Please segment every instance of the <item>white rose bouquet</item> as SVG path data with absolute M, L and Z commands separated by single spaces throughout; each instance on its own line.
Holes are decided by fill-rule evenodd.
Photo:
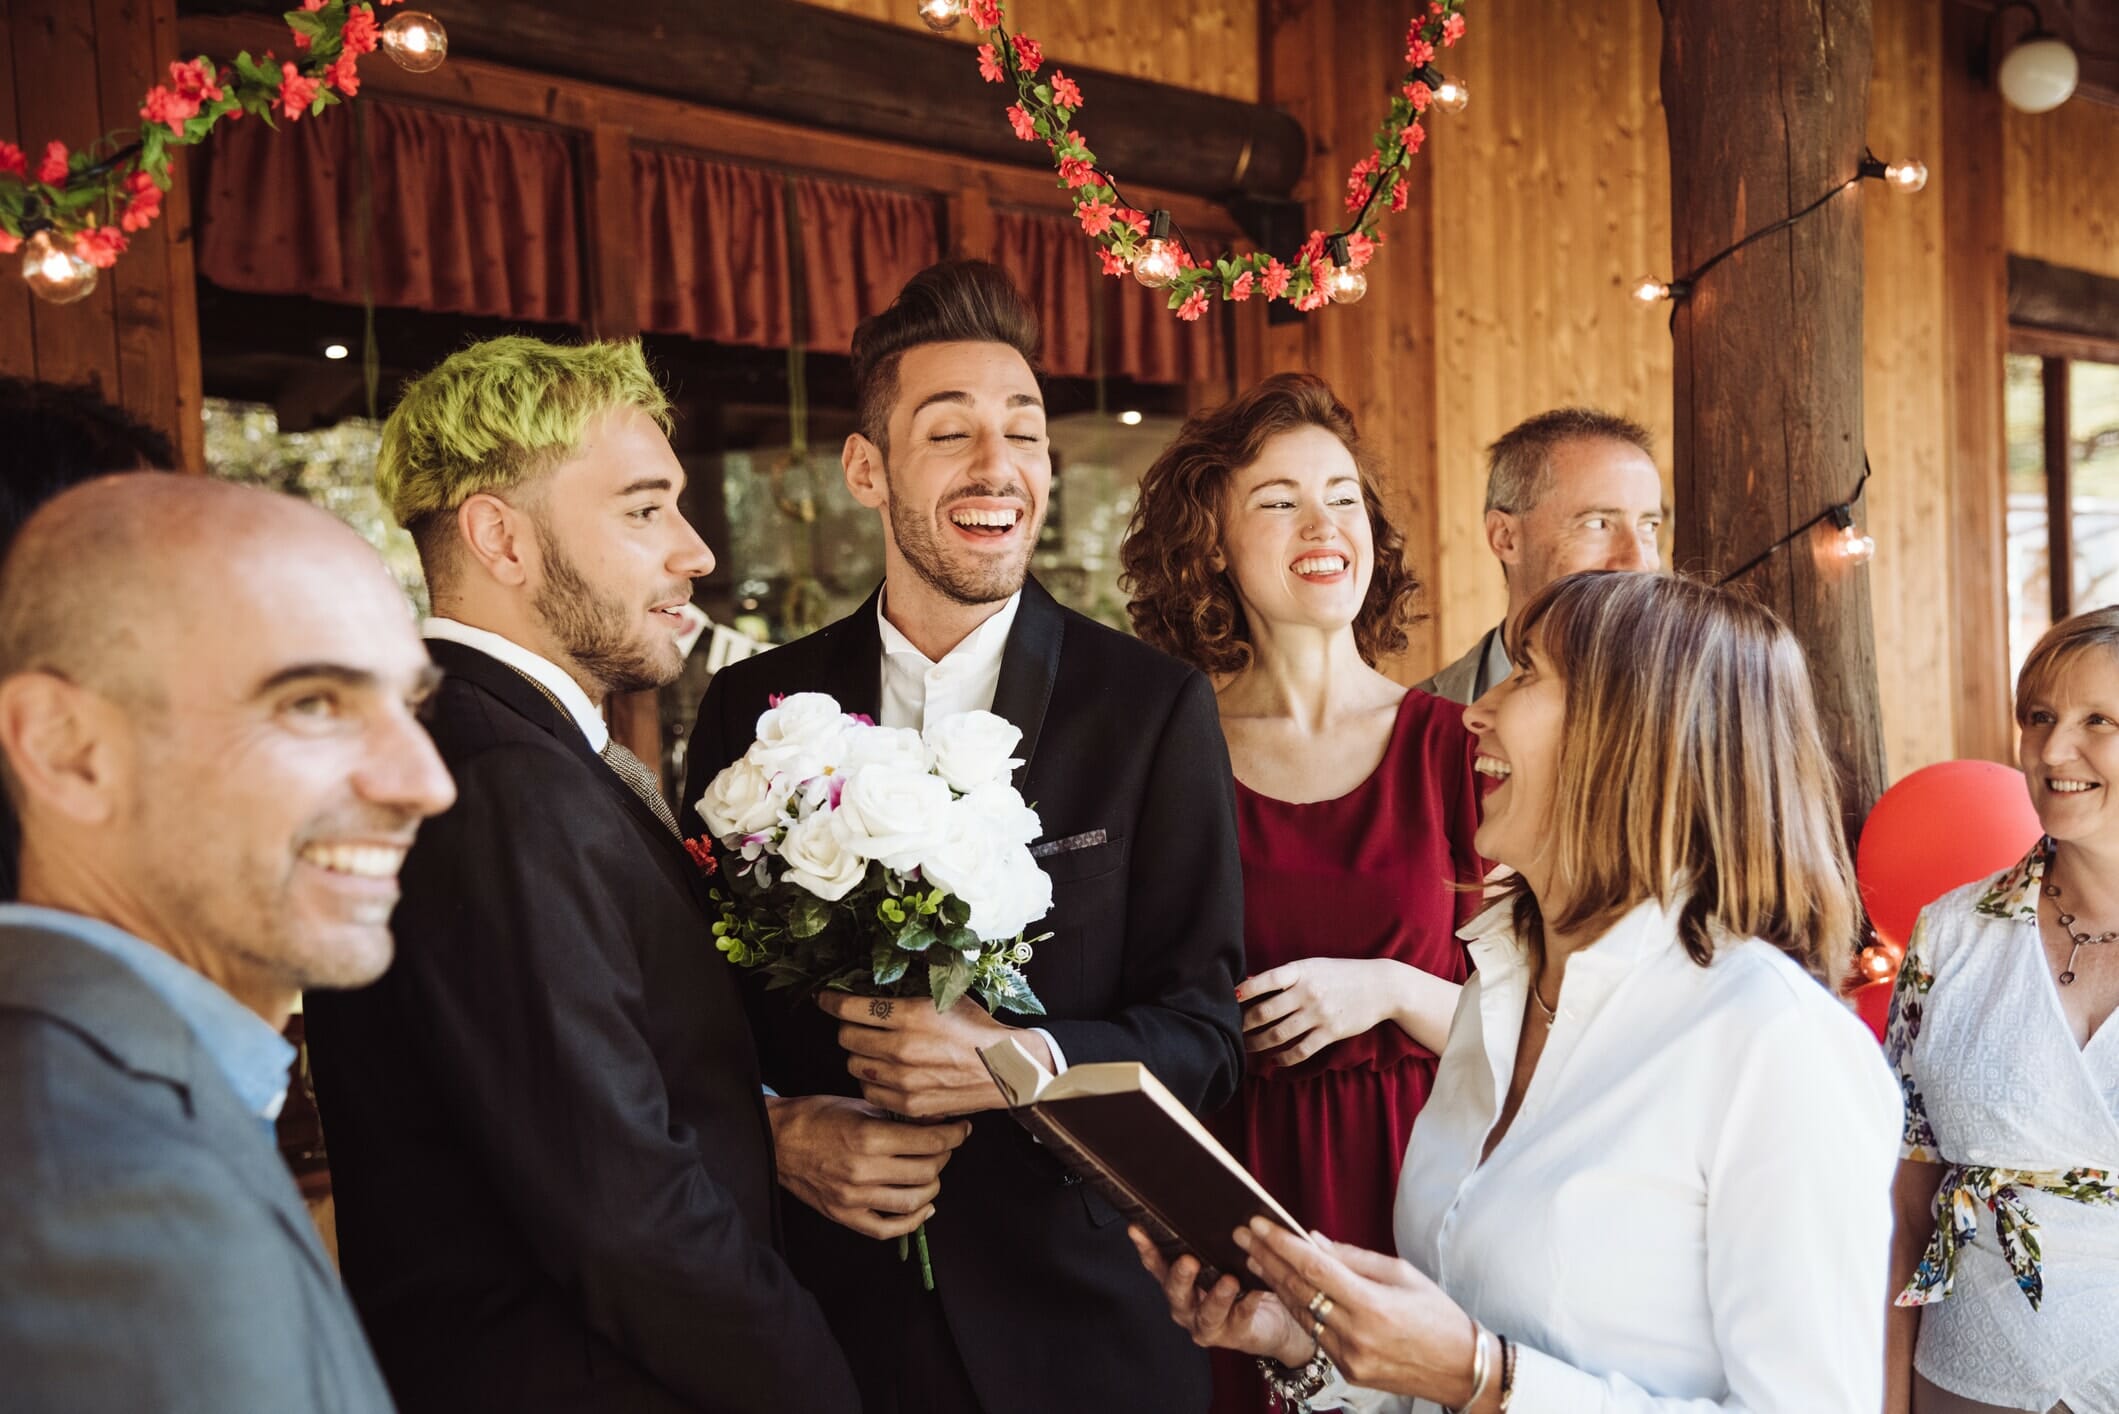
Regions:
M 1036 941 L 1023 936 L 1052 906 L 1052 883 L 1028 850 L 1041 822 L 1010 783 L 1021 731 L 988 711 L 958 714 L 919 731 L 881 727 L 817 692 L 772 699 L 744 756 L 715 776 L 696 806 L 712 834 L 717 857 L 715 944 L 737 966 L 764 970 L 769 985 L 890 997 L 930 995 L 940 1010 L 970 992 L 989 1010 L 1041 1016 L 1045 1010 L 1021 972 Z

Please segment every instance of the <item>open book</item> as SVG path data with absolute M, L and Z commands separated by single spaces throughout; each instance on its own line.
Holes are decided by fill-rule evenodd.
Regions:
M 1210 1285 L 1223 1273 L 1235 1275 L 1247 1289 L 1259 1288 L 1231 1234 L 1255 1216 L 1263 1216 L 1301 1235 L 1305 1230 L 1141 1063 L 1084 1063 L 1055 1078 L 1012 1037 L 982 1049 L 981 1056 L 1015 1117 L 1050 1150 L 1156 1241 L 1166 1260 L 1188 1253 L 1202 1262 L 1201 1285 Z

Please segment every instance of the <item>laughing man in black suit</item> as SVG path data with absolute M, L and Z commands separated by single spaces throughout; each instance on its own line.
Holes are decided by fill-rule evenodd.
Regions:
M 782 1184 L 803 1201 L 787 1210 L 788 1253 L 797 1275 L 817 1293 L 852 1361 L 869 1414 L 1187 1414 L 1208 1404 L 1208 1363 L 1180 1332 L 1174 1336 L 1115 1214 L 1010 1120 L 976 1050 L 1012 1034 L 1053 1065 L 1139 1060 L 1196 1111 L 1220 1105 L 1235 1091 L 1242 1055 L 1234 982 L 1242 974 L 1240 873 L 1230 772 L 1209 683 L 1197 672 L 1060 606 L 1026 573 L 1052 485 L 1044 408 L 1033 365 L 1036 323 L 994 266 L 959 260 L 924 271 L 857 333 L 853 355 L 861 427 L 841 453 L 849 490 L 883 517 L 885 584 L 855 613 L 808 638 L 723 670 L 711 684 L 691 743 L 685 800 L 696 804 L 713 775 L 744 751 L 770 694 L 821 690 L 888 725 L 918 727 L 961 710 L 991 708 L 1023 731 L 1016 783 L 1041 816 L 1055 902 L 1027 975 L 1050 1013 L 1039 1020 L 994 1018 L 968 998 L 943 1014 L 923 1000 L 884 1007 L 834 994 L 815 1002 L 749 989 L 763 1059 Z M 883 1241 L 927 1221 L 936 1291 Z M 931 1148 L 933 1128 L 965 1138 L 941 1180 Z M 923 1128 L 884 1114 L 971 1117 L 970 1122 Z

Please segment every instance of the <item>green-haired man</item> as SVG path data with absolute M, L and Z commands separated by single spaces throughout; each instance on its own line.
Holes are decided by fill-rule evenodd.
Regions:
M 659 687 L 678 675 L 680 612 L 714 558 L 678 509 L 685 476 L 667 438 L 669 409 L 635 342 L 563 347 L 511 336 L 464 349 L 412 384 L 384 427 L 379 483 L 418 546 L 434 605 L 428 646 L 446 675 L 429 726 L 458 783 L 458 804 L 423 831 L 404 868 L 397 965 L 369 992 L 317 1000 L 308 1018 L 318 1095 L 330 1143 L 344 1274 L 403 1410 L 850 1411 L 857 1407 L 851 1376 L 816 1304 L 780 1258 L 772 1150 L 752 1042 L 733 977 L 707 938 L 701 880 L 643 766 L 609 737 L 600 709 L 611 693 Z

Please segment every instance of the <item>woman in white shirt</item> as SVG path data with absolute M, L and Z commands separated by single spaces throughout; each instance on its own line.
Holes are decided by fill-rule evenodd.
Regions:
M 1872 1414 L 1881 1404 L 1891 1182 L 1900 1111 L 1896 1088 L 1867 1031 L 1819 980 L 1851 955 L 1857 904 L 1801 650 L 1766 609 L 1679 577 L 1596 573 L 1563 579 L 1527 607 L 1511 644 L 1518 671 L 1468 709 L 1485 773 L 1498 778 L 1475 841 L 1480 853 L 1517 871 L 1496 905 L 1465 929 L 1475 963 L 1402 1171 L 1394 1226 L 1402 1260 L 1256 1225 L 1239 1235 L 1268 1291 L 1239 1296 L 1233 1275 L 1201 1292 L 1193 1258 L 1167 1265 L 1135 1234 L 1178 1319 L 1202 1343 L 1250 1350 L 1294 1407 L 1536 1414 L 1650 1411 Z
M 2119 1044 L 2108 1021 L 2118 1000 L 2119 885 L 2119 770 L 2119 609 L 2102 609 L 2066 621 L 2047 632 L 2025 661 L 2018 682 L 2019 761 L 2045 835 L 2018 866 L 1945 895 L 1920 914 L 1894 992 L 1886 1045 L 1906 1096 L 1890 1338 L 1890 1414 L 1987 1414 L 2027 1410 L 2119 1414 Z

